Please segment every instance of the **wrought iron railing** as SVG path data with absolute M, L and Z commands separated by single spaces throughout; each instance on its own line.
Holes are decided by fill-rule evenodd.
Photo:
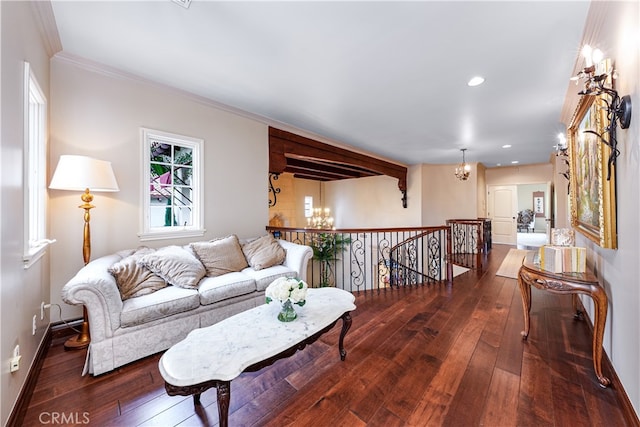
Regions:
M 274 227 L 266 228 L 278 238 L 311 246 L 314 251 L 314 256 L 308 267 L 307 278 L 310 286 L 316 287 L 327 286 L 334 286 L 351 291 L 367 291 L 395 287 L 425 284 L 452 280 L 452 267 L 447 261 L 448 226 L 438 227 L 321 230 Z
M 450 227 L 451 249 L 450 260 L 453 264 L 472 269 L 482 270 L 486 255 L 491 248 L 491 220 L 484 218 L 476 219 L 455 219 L 447 220 L 446 225 Z

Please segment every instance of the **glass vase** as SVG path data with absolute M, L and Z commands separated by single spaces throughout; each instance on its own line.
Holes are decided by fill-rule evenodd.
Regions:
M 291 322 L 297 318 L 297 314 L 294 309 L 291 300 L 287 300 L 282 304 L 282 308 L 278 315 L 278 320 L 285 322 Z

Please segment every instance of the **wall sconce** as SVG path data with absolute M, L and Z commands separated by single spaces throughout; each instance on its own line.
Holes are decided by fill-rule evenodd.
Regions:
M 595 134 L 605 144 L 611 148 L 611 153 L 608 162 L 608 171 L 607 180 L 610 180 L 612 164 L 614 167 L 617 157 L 620 153 L 617 148 L 616 131 L 618 123 L 622 129 L 627 129 L 630 125 L 632 108 L 631 103 L 631 97 L 627 95 L 620 97 L 618 93 L 613 87 L 613 82 L 617 77 L 616 71 L 611 68 L 607 69 L 608 65 L 602 52 L 598 49 L 593 49 L 590 45 L 585 45 L 582 50 L 585 61 L 585 68 L 572 78 L 577 84 L 579 80 L 584 80 L 584 89 L 577 94 L 582 95 L 588 95 L 593 96 L 606 95 L 610 98 L 601 97 L 606 104 L 608 123 L 602 135 L 589 129 L 583 132 Z M 608 140 L 604 138 L 605 131 L 610 135 Z
M 456 167 L 455 171 L 455 175 L 459 180 L 464 181 L 468 179 L 470 174 L 471 166 L 465 162 L 465 153 L 466 149 L 461 149 L 462 153 L 462 163 L 461 163 Z

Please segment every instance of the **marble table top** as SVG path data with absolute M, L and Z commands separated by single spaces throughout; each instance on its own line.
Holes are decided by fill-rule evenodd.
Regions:
M 299 317 L 291 322 L 281 322 L 276 318 L 282 306 L 277 301 L 262 305 L 223 320 L 211 326 L 191 331 L 186 338 L 170 348 L 164 353 L 159 362 L 160 373 L 166 382 L 175 386 L 189 386 L 212 380 L 230 381 L 238 376 L 248 367 L 280 353 L 303 341 L 333 323 L 345 313 L 355 309 L 355 297 L 349 292 L 335 288 L 308 289 L 306 303 L 303 307 L 293 305 Z

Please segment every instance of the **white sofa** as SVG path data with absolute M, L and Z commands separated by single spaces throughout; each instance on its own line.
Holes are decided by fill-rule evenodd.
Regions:
M 62 289 L 62 298 L 66 303 L 86 306 L 89 320 L 91 340 L 83 373 L 98 375 L 115 369 L 120 366 L 164 350 L 183 339 L 191 330 L 211 325 L 227 317 L 265 303 L 264 290 L 275 279 L 282 276 L 297 277 L 306 281 L 307 265 L 313 254 L 311 247 L 280 240 L 276 241 L 286 252 L 284 263 L 257 270 L 249 266 L 240 271 L 230 272 L 214 277 L 203 277 L 195 288 L 186 288 L 170 285 L 149 294 L 124 300 L 115 278 L 109 271 L 110 267 L 130 255 L 133 251 L 123 251 L 96 259 L 82 268 Z

